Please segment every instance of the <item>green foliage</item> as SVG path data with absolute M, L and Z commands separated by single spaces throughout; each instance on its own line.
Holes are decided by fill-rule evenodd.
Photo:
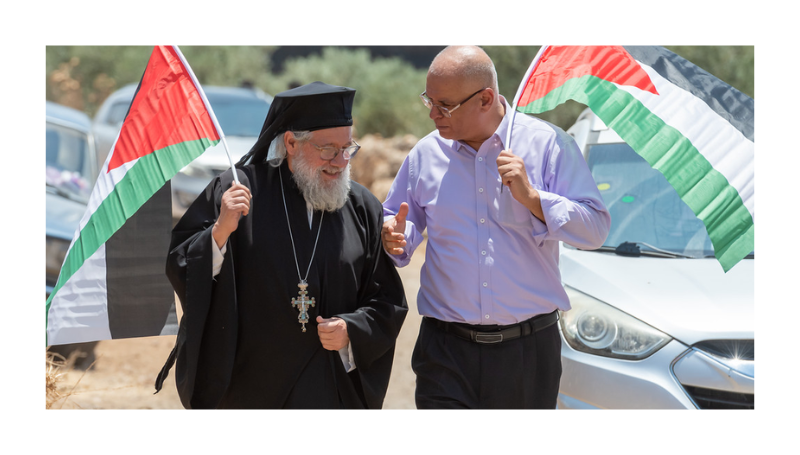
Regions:
M 330 84 L 350 87 L 357 90 L 353 108 L 355 125 L 358 135 L 377 133 L 387 137 L 409 133 L 421 137 L 430 132 L 434 126 L 418 96 L 425 88 L 426 70 L 415 69 L 412 65 L 396 57 L 371 59 L 368 51 L 364 49 L 349 49 L 330 47 L 323 49 L 322 55 L 314 55 L 304 58 L 294 58 L 286 61 L 284 72 L 272 80 L 271 94 L 288 88 L 291 82 L 304 84 L 316 81 L 322 81 Z
M 224 86 L 239 86 L 246 81 L 257 87 L 261 87 L 267 84 L 271 78 L 270 71 L 271 67 L 270 56 L 276 47 L 254 46 L 182 46 L 181 50 L 201 84 Z
M 322 54 L 287 60 L 282 74 L 272 74 L 270 57 L 276 48 L 265 46 L 186 46 L 181 49 L 202 84 L 238 86 L 247 81 L 273 95 L 286 89 L 296 82 L 302 84 L 319 80 L 332 84 L 348 86 L 357 89 L 354 110 L 356 134 L 376 133 L 389 137 L 410 133 L 420 138 L 433 130 L 434 126 L 418 96 L 425 88 L 426 69 L 417 69 L 398 57 L 386 58 L 371 58 L 367 50 L 333 47 L 325 47 Z M 46 46 L 46 98 L 82 110 L 92 117 L 105 98 L 118 88 L 139 81 L 152 51 L 151 46 Z M 754 98 L 754 46 L 668 46 L 670 50 L 687 59 L 748 95 Z M 500 93 L 512 102 L 520 81 L 541 46 L 484 46 L 496 65 Z M 570 101 L 538 116 L 565 129 L 571 125 L 585 106 Z
M 104 99 L 115 90 L 126 84 L 139 81 L 153 47 L 126 46 L 122 47 L 98 46 L 47 46 L 46 51 L 47 85 L 46 99 L 58 102 L 83 111 L 92 116 Z
M 81 110 L 92 116 L 109 94 L 125 85 L 139 82 L 152 52 L 153 46 L 47 46 L 46 53 L 47 87 L 46 98 Z M 186 46 L 181 49 L 201 83 L 211 85 L 239 85 L 246 79 L 257 85 L 264 84 L 269 77 L 269 57 L 273 48 L 265 47 L 221 46 Z

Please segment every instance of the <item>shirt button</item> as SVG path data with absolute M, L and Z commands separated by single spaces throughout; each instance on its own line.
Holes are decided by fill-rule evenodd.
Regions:
M 484 189 L 483 188 L 479 188 L 479 192 L 482 193 L 483 193 Z
M 488 283 L 487 282 L 483 282 L 483 287 L 487 287 L 488 285 Z
M 486 255 L 486 251 L 484 250 L 480 252 L 482 253 L 481 254 L 485 256 Z
M 489 314 L 485 315 L 485 319 L 489 319 L 491 317 L 488 315 Z
M 481 163 L 483 161 L 483 157 L 479 157 L 478 159 Z
M 481 223 L 485 223 L 485 219 L 483 218 L 481 218 L 480 221 Z

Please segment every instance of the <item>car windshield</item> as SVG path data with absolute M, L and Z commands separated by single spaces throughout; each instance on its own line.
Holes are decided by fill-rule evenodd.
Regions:
M 92 189 L 89 182 L 92 166 L 89 158 L 88 139 L 86 134 L 76 130 L 47 122 L 46 133 L 46 182 L 48 186 L 54 187 L 66 194 L 81 200 L 87 201 Z
M 615 248 L 625 242 L 646 243 L 660 249 L 694 257 L 713 256 L 713 246 L 704 225 L 681 199 L 663 175 L 652 167 L 626 143 L 594 145 L 589 150 L 587 162 L 611 216 L 611 228 L 604 246 Z
M 225 136 L 233 136 L 258 137 L 269 109 L 270 105 L 266 100 L 258 98 L 246 99 L 248 98 L 235 97 L 207 94 L 208 99 L 219 122 Z

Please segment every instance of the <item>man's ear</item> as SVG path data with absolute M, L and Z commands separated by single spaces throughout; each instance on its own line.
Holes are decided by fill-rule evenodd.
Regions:
M 487 111 L 493 106 L 494 100 L 497 95 L 492 88 L 487 88 L 480 94 L 481 110 Z
M 284 144 L 288 155 L 294 156 L 299 148 L 299 143 L 291 131 L 286 131 L 283 136 Z

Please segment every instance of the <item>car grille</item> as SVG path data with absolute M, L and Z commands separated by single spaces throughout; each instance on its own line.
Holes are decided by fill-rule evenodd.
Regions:
M 754 409 L 754 394 L 749 394 L 732 392 L 691 386 L 683 386 L 700 409 Z
M 754 339 L 741 339 L 739 340 L 708 340 L 697 343 L 692 346 L 694 352 L 702 353 L 708 359 L 713 359 L 709 365 L 715 361 L 719 364 L 713 368 L 720 374 L 726 373 L 729 368 L 738 372 L 738 376 L 744 381 L 741 386 L 746 388 L 733 387 L 727 388 L 718 382 L 703 384 L 703 380 L 698 381 L 696 377 L 688 382 L 681 385 L 697 407 L 701 409 L 754 409 L 754 393 L 746 393 L 741 390 L 753 391 L 746 384 L 752 385 L 755 356 Z
M 695 348 L 721 358 L 729 359 L 754 360 L 754 340 L 707 340 L 694 345 Z

